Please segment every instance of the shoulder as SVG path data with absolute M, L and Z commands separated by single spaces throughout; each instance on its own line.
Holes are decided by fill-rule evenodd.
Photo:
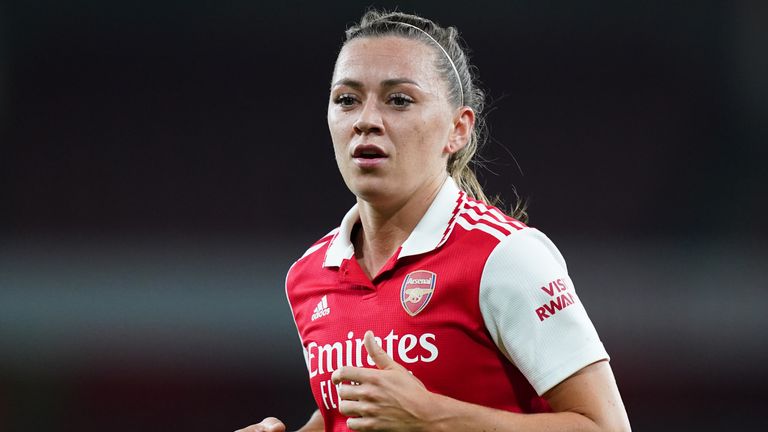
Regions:
M 468 197 L 464 201 L 457 218 L 457 224 L 466 230 L 479 232 L 493 238 L 490 242 L 493 246 L 488 260 L 492 261 L 512 259 L 521 263 L 534 263 L 540 260 L 546 261 L 555 260 L 565 269 L 565 262 L 559 251 L 550 239 L 542 232 L 506 214 L 498 208 Z
M 558 249 L 548 237 L 536 228 L 526 227 L 509 235 L 497 243 L 486 259 L 480 280 L 481 303 L 484 299 L 492 304 L 496 302 L 499 295 L 508 298 L 517 298 L 518 304 L 524 304 L 532 301 L 536 303 L 547 299 L 541 297 L 540 287 L 561 283 L 571 285 L 565 260 Z
M 332 230 L 328 233 L 313 243 L 303 254 L 297 261 L 298 262 L 304 259 L 309 256 L 314 254 L 323 249 L 327 248 L 327 247 L 339 231 L 338 227 Z
M 336 228 L 331 231 L 313 243 L 290 267 L 286 275 L 286 290 L 290 291 L 290 288 L 294 286 L 299 282 L 312 279 L 318 276 L 323 270 L 326 253 L 330 244 L 340 229 Z
M 544 233 L 506 214 L 497 208 L 480 201 L 468 197 L 464 199 L 456 218 L 463 244 L 472 246 L 473 251 L 483 257 L 481 277 L 481 291 L 489 286 L 500 287 L 506 290 L 513 286 L 520 287 L 541 284 L 567 276 L 567 268 L 564 258 L 558 249 Z
M 450 236 L 463 252 L 470 251 L 479 261 L 485 279 L 498 273 L 507 280 L 510 274 L 537 273 L 549 275 L 555 273 L 567 273 L 567 267 L 561 253 L 549 238 L 542 232 L 506 214 L 498 208 L 465 196 L 456 215 Z
M 513 270 L 517 273 L 527 273 L 533 277 L 537 274 L 567 273 L 567 265 L 561 253 L 551 240 L 543 233 L 536 228 L 526 227 L 511 234 L 500 240 L 488 257 L 486 265 L 486 272 L 502 271 L 506 273 Z
M 480 201 L 465 197 L 462 201 L 455 218 L 455 225 L 469 234 L 472 239 L 476 241 L 482 241 L 495 245 L 516 233 L 527 228 L 525 224 L 507 215 L 499 209 Z
M 565 261 L 556 246 L 544 233 L 506 214 L 498 208 L 464 195 L 460 201 L 449 230 L 449 236 L 465 251 L 469 250 L 473 253 L 483 257 L 486 270 L 504 269 L 509 270 L 510 266 L 520 269 L 546 267 L 550 269 L 554 267 L 567 272 Z
M 338 227 L 332 230 L 310 245 L 299 258 L 295 261 L 291 267 L 291 271 L 298 265 L 304 264 L 310 261 L 315 261 L 319 259 L 321 262 L 324 260 L 325 254 L 329 246 L 339 231 Z
M 483 256 L 484 264 L 493 267 L 494 263 L 503 262 L 507 264 L 511 261 L 523 266 L 534 264 L 540 261 L 554 261 L 565 269 L 565 263 L 561 254 L 549 238 L 540 231 L 506 214 L 498 208 L 477 200 L 464 196 L 454 217 L 450 231 L 450 236 L 461 245 L 463 250 L 471 249 L 472 253 Z
M 299 268 L 308 266 L 313 266 L 322 267 L 323 262 L 328 248 L 340 229 L 337 227 L 313 243 L 311 245 L 291 266 L 288 272 L 288 277 Z

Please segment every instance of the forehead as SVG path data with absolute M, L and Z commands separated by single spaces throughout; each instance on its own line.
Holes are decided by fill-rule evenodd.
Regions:
M 366 78 L 377 79 L 408 78 L 420 83 L 435 83 L 438 77 L 435 67 L 435 51 L 421 41 L 395 36 L 385 36 L 383 37 L 365 37 L 352 40 L 344 45 L 339 54 L 334 71 L 334 80 L 349 78 L 359 80 Z

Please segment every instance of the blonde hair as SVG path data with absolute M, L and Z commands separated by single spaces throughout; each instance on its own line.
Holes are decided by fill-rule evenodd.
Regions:
M 480 147 L 485 141 L 485 122 L 482 114 L 485 104 L 485 94 L 479 85 L 476 75 L 476 68 L 470 64 L 462 41 L 455 27 L 442 27 L 430 20 L 416 15 L 370 9 L 362 16 L 359 23 L 346 30 L 346 42 L 358 38 L 394 35 L 419 40 L 436 49 L 436 68 L 448 85 L 449 101 L 456 106 L 468 106 L 475 112 L 476 122 L 467 145 L 449 157 L 447 164 L 447 172 L 456 182 L 459 188 L 472 198 L 500 207 L 504 206 L 498 196 L 490 198 L 486 195 L 474 171 L 475 157 Z M 511 216 L 523 222 L 527 221 L 526 205 L 517 197 L 516 205 L 509 212 Z

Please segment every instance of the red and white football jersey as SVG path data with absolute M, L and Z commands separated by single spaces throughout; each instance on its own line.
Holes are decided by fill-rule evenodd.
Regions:
M 312 392 L 325 421 L 325 431 L 346 431 L 346 418 L 338 412 L 338 392 L 331 380 L 331 373 L 340 366 L 375 367 L 361 342 L 365 331 L 371 330 L 388 354 L 418 377 L 430 391 L 468 402 L 499 409 L 525 413 L 547 412 L 551 409 L 541 395 L 583 367 L 608 356 L 572 285 L 562 255 L 544 234 L 467 195 L 449 178 L 413 232 L 372 281 L 366 276 L 355 259 L 350 234 L 359 217 L 356 206 L 347 213 L 339 227 L 313 245 L 289 270 L 285 286 L 304 351 Z

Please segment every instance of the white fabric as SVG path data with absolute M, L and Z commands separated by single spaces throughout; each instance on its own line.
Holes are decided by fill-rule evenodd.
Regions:
M 499 349 L 524 375 L 540 395 L 589 364 L 600 360 L 609 358 L 583 306 L 574 291 L 564 260 L 555 246 L 544 234 L 533 228 L 525 228 L 513 233 L 500 242 L 489 256 L 482 275 L 480 289 L 480 307 L 486 326 Z M 542 320 L 535 310 L 555 299 L 541 288 L 558 279 L 562 279 L 568 288 L 562 293 L 570 293 L 576 302 Z
M 356 203 L 346 214 L 342 220 L 341 224 L 337 230 L 335 235 L 331 240 L 324 260 L 323 267 L 339 267 L 343 260 L 352 258 L 354 251 L 354 247 L 351 241 L 351 231 L 359 219 L 358 207 Z
M 431 251 L 438 247 L 453 215 L 453 210 L 456 208 L 460 190 L 452 178 L 448 177 L 423 217 L 403 244 L 399 254 L 398 258 L 416 255 Z M 357 203 L 346 214 L 343 219 L 336 235 L 332 240 L 327 251 L 323 267 L 339 267 L 343 260 L 352 258 L 354 252 L 354 248 L 351 242 L 351 231 L 360 219 Z
M 457 202 L 459 195 L 459 189 L 454 180 L 449 176 L 444 183 L 427 211 L 410 235 L 403 244 L 398 258 L 416 255 L 428 252 L 437 248 L 440 244 L 446 230 L 452 218 L 454 209 L 457 207 Z
M 329 239 L 330 240 L 321 241 L 318 243 L 310 247 L 299 259 L 300 260 L 312 254 L 323 247 L 326 244 L 331 240 Z M 333 236 L 338 232 L 338 228 L 336 228 L 324 236 L 324 238 L 331 236 Z
M 582 368 L 596 361 L 609 358 L 595 330 L 573 288 L 563 257 L 551 241 L 542 233 L 535 229 L 526 227 L 506 235 L 500 231 L 484 224 L 473 224 L 458 216 L 453 222 L 468 230 L 479 229 L 495 237 L 500 242 L 488 257 L 480 282 L 479 303 L 485 324 L 498 348 L 524 375 L 540 395 Z M 461 195 L 455 181 L 449 177 L 423 217 L 401 248 L 398 258 L 428 252 L 439 247 L 446 238 L 445 233 L 452 229 L 451 220 Z M 360 218 L 356 204 L 346 214 L 327 248 L 323 267 L 337 267 L 355 254 L 351 241 L 351 231 Z M 557 279 L 564 280 L 575 302 L 542 320 L 535 310 L 555 299 L 540 288 Z M 481 216 L 472 211 L 466 213 L 472 220 L 485 219 L 495 224 L 500 222 L 489 216 Z M 469 204 L 484 210 L 482 204 Z M 519 228 L 522 224 L 506 221 Z M 305 256 L 319 249 L 312 248 Z

